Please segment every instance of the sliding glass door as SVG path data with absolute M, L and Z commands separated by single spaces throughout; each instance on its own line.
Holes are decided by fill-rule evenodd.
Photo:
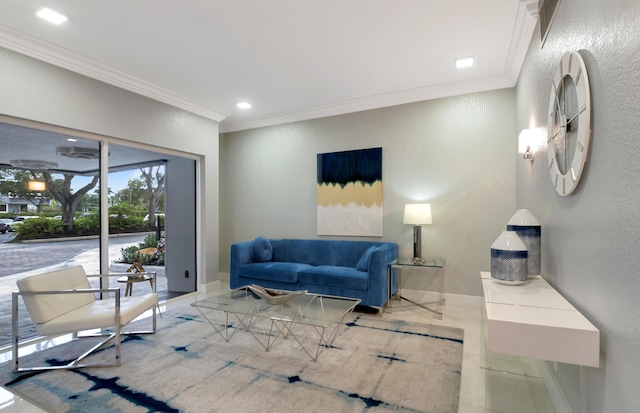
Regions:
M 0 124 L 0 257 L 0 330 L 9 331 L 10 294 L 15 288 L 15 281 L 24 276 L 80 264 L 89 275 L 104 272 L 136 272 L 135 262 L 146 271 L 157 272 L 160 300 L 196 290 L 195 175 L 196 160 L 188 155 L 156 149 L 43 125 Z M 143 293 L 145 286 L 141 283 L 132 287 L 133 294 Z M 121 286 L 124 294 L 126 281 L 110 285 Z M 6 344 L 0 336 L 0 347 Z

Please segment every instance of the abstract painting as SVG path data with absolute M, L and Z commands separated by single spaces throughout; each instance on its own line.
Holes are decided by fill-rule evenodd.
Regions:
M 383 197 L 382 186 L 382 148 L 372 148 L 367 149 L 339 152 L 317 154 L 317 235 L 364 236 L 382 236 L 383 220 L 382 201 Z

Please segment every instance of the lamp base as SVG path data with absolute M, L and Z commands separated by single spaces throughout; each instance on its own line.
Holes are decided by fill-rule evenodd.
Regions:
M 421 246 L 422 242 L 421 241 L 421 226 L 414 226 L 414 258 L 420 258 L 422 257 Z

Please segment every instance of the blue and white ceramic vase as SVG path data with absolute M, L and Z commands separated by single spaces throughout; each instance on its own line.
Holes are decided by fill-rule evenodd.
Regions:
M 522 284 L 527 280 L 527 258 L 528 254 L 526 246 L 514 231 L 502 231 L 501 235 L 494 242 L 491 247 L 491 277 L 500 283 L 513 285 Z
M 511 219 L 507 222 L 507 230 L 516 232 L 527 248 L 528 252 L 527 267 L 527 272 L 529 279 L 541 274 L 541 225 L 534 215 L 528 209 L 518 209 Z

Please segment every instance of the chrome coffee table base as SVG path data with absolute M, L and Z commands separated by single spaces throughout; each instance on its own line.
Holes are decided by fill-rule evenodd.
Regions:
M 361 300 L 338 297 L 309 294 L 304 294 L 284 304 L 270 304 L 247 291 L 240 289 L 214 296 L 192 303 L 214 329 L 228 343 L 237 330 L 241 329 L 251 334 L 254 338 L 267 352 L 283 339 L 293 338 L 312 360 L 316 361 L 323 350 L 331 346 L 344 326 L 344 320 Z M 210 319 L 211 311 L 221 311 L 223 315 L 222 326 L 219 320 Z M 237 328 L 229 321 L 231 315 L 231 321 L 237 321 Z

